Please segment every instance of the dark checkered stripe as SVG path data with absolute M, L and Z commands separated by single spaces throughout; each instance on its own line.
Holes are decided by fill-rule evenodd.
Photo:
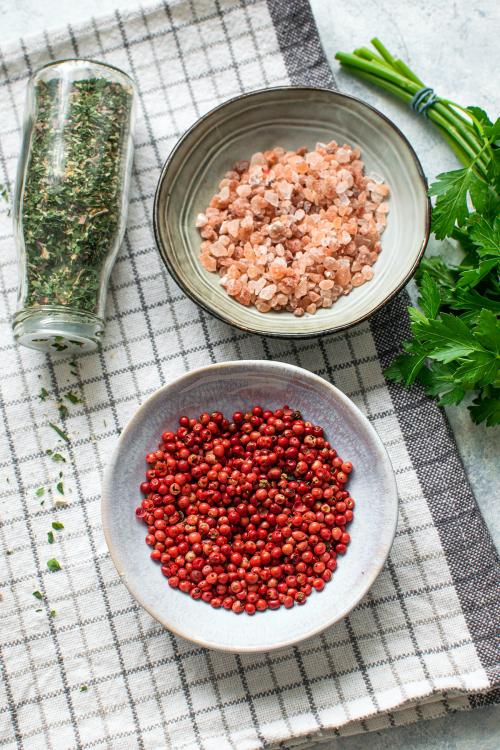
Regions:
M 187 124 L 182 118 L 187 110 L 196 118 L 214 101 L 203 89 L 211 83 L 219 100 L 245 89 L 246 64 L 258 66 L 260 86 L 284 82 L 275 51 L 263 51 L 267 21 L 260 26 L 253 13 L 263 2 L 200 2 L 164 4 L 159 13 L 143 12 L 139 32 L 116 13 L 112 33 L 101 34 L 102 23 L 94 24 L 86 37 L 67 28 L 73 55 L 88 54 L 89 45 L 110 62 L 124 50 L 129 70 L 140 81 L 146 67 L 155 69 L 158 82 L 140 88 L 144 127 L 138 143 L 128 235 L 112 275 L 107 339 L 100 353 L 79 359 L 77 381 L 70 381 L 68 362 L 40 357 L 14 347 L 8 326 L 15 292 L 10 275 L 12 255 L 2 264 L 0 283 L 8 304 L 1 347 L 12 366 L 4 371 L 1 407 L 9 450 L 1 467 L 12 469 L 22 502 L 9 510 L 1 527 L 4 549 L 16 533 L 15 554 L 28 561 L 24 568 L 7 556 L 7 580 L 19 616 L 3 642 L 4 699 L 0 700 L 0 726 L 8 715 L 11 727 L 5 741 L 6 747 L 238 747 L 233 711 L 244 710 L 252 747 L 271 745 L 272 731 L 262 706 L 279 707 L 281 737 L 331 732 L 331 726 L 353 720 L 350 682 L 355 679 L 365 702 L 362 716 L 378 715 L 355 724 L 358 732 L 397 724 L 403 714 L 411 721 L 431 716 L 424 700 L 407 709 L 383 712 L 375 676 L 383 669 L 399 695 L 391 705 L 412 701 L 403 673 L 408 660 L 416 660 L 425 682 L 421 698 L 432 692 L 434 715 L 496 699 L 493 693 L 471 699 L 441 695 L 429 660 L 445 657 L 455 682 L 467 691 L 467 675 L 461 675 L 453 654 L 474 644 L 488 672 L 482 649 L 492 643 L 489 629 L 478 639 L 470 616 L 474 605 L 464 600 L 463 591 L 481 592 L 477 619 L 484 628 L 486 598 L 476 570 L 494 570 L 477 559 L 476 567 L 459 568 L 443 530 L 481 521 L 442 414 L 420 394 L 410 396 L 395 389 L 380 409 L 370 408 L 370 398 L 385 391 L 383 380 L 372 375 L 406 336 L 403 298 L 367 324 L 345 334 L 297 343 L 269 341 L 234 331 L 195 308 L 156 264 L 154 245 L 134 240 L 150 230 L 151 174 L 157 174 L 165 154 Z M 406 557 L 392 553 L 387 568 L 368 596 L 345 622 L 303 646 L 270 655 L 240 657 L 207 652 L 165 632 L 131 601 L 117 578 L 102 541 L 95 480 L 103 471 L 103 446 L 110 446 L 136 404 L 173 375 L 208 361 L 248 357 L 284 360 L 308 367 L 342 387 L 365 411 L 379 429 L 396 413 L 402 433 L 387 448 L 404 441 L 412 462 L 396 469 L 399 481 L 416 471 L 432 512 L 432 521 L 411 523 L 411 496 L 403 498 L 396 544 L 404 544 Z M 73 607 L 75 616 L 62 624 L 48 618 L 46 631 L 33 627 L 22 592 L 34 579 L 49 587 L 55 579 L 46 574 L 38 531 L 53 515 L 49 508 L 33 508 L 30 499 L 36 486 L 47 477 L 29 471 L 35 464 L 44 473 L 44 447 L 38 428 L 30 428 L 42 417 L 32 389 L 39 375 L 57 399 L 77 384 L 92 400 L 72 412 L 66 426 L 71 433 L 79 422 L 85 429 L 71 441 L 68 470 L 78 501 L 64 511 L 67 531 L 61 544 L 67 590 L 50 590 L 50 607 Z M 271 3 L 269 7 L 291 81 L 331 86 L 332 82 L 307 3 Z M 31 71 L 33 52 L 23 45 L 25 70 L 10 72 L 10 62 L 0 60 L 5 83 L 0 90 L 19 121 L 21 102 L 15 100 L 14 88 Z M 444 565 L 441 550 L 421 551 L 418 534 L 432 533 L 437 527 L 452 575 L 433 582 L 425 565 Z M 94 692 L 91 703 L 82 701 L 71 660 L 72 645 L 87 660 L 84 680 Z M 227 52 L 223 61 L 212 62 L 213 46 L 197 30 L 218 22 Z M 77 572 L 71 568 L 71 546 L 87 544 L 89 566 Z M 325 699 L 321 692 L 330 683 L 339 709 L 338 719 L 324 721 Z M 52 57 L 61 40 L 45 34 L 45 50 L 36 49 L 36 65 Z M 9 182 L 17 152 L 0 150 L 0 163 Z M 200 67 L 187 70 L 186 35 L 203 62 Z M 454 599 L 457 591 L 461 603 L 437 614 L 434 599 L 444 595 Z M 431 603 L 431 615 L 416 616 L 411 604 L 419 597 Z M 446 481 L 429 484 L 427 466 L 436 467 L 435 457 Z M 436 621 L 437 641 L 422 643 L 420 632 Z M 409 645 L 394 655 L 391 638 L 407 635 Z M 209 738 L 210 716 L 222 726 L 220 739 Z M 404 585 L 405 571 L 419 570 L 411 589 Z M 188 90 L 188 101 L 170 95 L 176 85 Z M 17 423 L 11 414 L 18 408 L 27 417 L 25 425 Z M 470 631 L 451 628 L 465 614 Z M 191 733 L 188 744 L 175 744 L 180 731 Z M 254 54 L 237 50 L 250 36 Z M 163 132 L 156 126 L 166 113 L 171 127 Z M 18 441 L 24 430 L 30 449 L 23 452 Z M 40 672 L 40 648 L 46 653 L 46 674 Z M 130 329 L 136 316 L 143 316 L 136 336 Z M 120 685 L 110 709 L 105 696 Z M 177 12 L 183 5 L 191 10 L 188 22 Z M 151 112 L 151 95 L 157 95 L 162 105 Z M 168 707 L 178 699 L 182 705 L 173 717 Z M 31 686 L 26 695 L 19 696 L 19 684 Z M 13 495 L 9 488 L 0 491 L 1 501 Z M 31 714 L 39 718 L 33 729 L 27 728 Z M 400 619 L 386 620 L 387 606 Z M 163 286 L 161 296 L 153 293 L 157 281 Z M 425 429 L 432 437 L 430 446 L 423 442 Z M 12 669 L 12 654 L 18 654 L 19 666 Z M 156 718 L 143 718 L 153 705 Z M 169 38 L 166 53 L 157 43 Z

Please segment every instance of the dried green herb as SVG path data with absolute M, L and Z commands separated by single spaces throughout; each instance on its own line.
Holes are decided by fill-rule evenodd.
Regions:
M 10 200 L 9 193 L 7 187 L 1 183 L 0 184 L 0 200 L 4 201 L 7 205 L 8 206 L 7 211 L 7 216 L 11 216 Z
M 69 443 L 71 441 L 70 440 L 67 434 L 56 425 L 51 422 L 47 423 L 65 442 Z
M 38 395 L 38 397 L 40 400 L 41 401 L 45 401 L 49 395 L 49 393 L 46 388 L 42 387 Z
M 92 78 L 71 82 L 69 91 L 55 78 L 48 81 L 38 81 L 35 87 L 36 106 L 29 161 L 26 170 L 21 213 L 23 233 L 27 259 L 27 306 L 46 305 L 61 305 L 87 312 L 96 312 L 101 276 L 107 255 L 118 240 L 122 196 L 121 191 L 123 156 L 128 141 L 132 92 L 123 85 L 103 79 Z
M 60 419 L 64 419 L 69 415 L 69 411 L 66 405 L 62 403 L 60 403 L 57 408 L 58 408 L 59 416 L 62 418 Z
M 65 394 L 64 398 L 66 398 L 71 403 L 75 405 L 76 404 L 82 403 L 82 399 L 76 394 L 71 391 L 66 394 Z
M 55 572 L 61 570 L 61 566 L 57 559 L 53 558 L 47 561 L 47 565 L 48 569 L 52 572 Z
M 66 459 L 63 455 L 58 452 L 54 451 L 51 449 L 47 449 L 45 452 L 47 456 L 49 456 L 53 461 L 57 463 L 62 462 L 66 463 Z
M 32 592 L 34 597 L 41 601 L 44 598 L 42 593 L 40 591 L 36 590 L 37 591 Z
M 47 534 L 47 539 L 49 544 L 53 544 L 54 542 L 54 535 L 52 531 L 49 531 Z
M 52 522 L 52 528 L 55 530 L 61 530 L 64 528 L 64 524 L 60 522 Z
M 38 488 L 37 489 L 35 492 L 36 496 L 39 497 L 43 496 L 45 491 L 45 488 L 42 486 Z

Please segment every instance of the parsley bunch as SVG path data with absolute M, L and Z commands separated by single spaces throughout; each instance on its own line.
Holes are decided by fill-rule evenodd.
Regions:
M 427 113 L 465 166 L 459 169 L 440 174 L 428 192 L 436 198 L 432 214 L 432 229 L 437 239 L 451 238 L 459 243 L 464 255 L 460 265 L 448 264 L 441 256 L 424 258 L 415 277 L 419 291 L 418 306 L 409 308 L 413 338 L 403 344 L 405 353 L 398 356 L 385 372 L 387 378 L 411 386 L 417 379 L 441 406 L 460 403 L 466 396 L 474 396 L 469 408 L 472 420 L 491 426 L 500 422 L 500 117 L 494 123 L 480 107 L 463 107 L 439 96 Z M 404 62 L 393 57 L 378 39 L 371 41 L 379 55 L 367 48 L 356 49 L 353 54 L 337 53 L 336 58 L 354 73 L 387 90 L 408 102 L 425 85 Z

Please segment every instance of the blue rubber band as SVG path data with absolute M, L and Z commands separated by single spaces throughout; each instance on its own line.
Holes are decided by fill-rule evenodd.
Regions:
M 427 110 L 438 101 L 438 98 L 431 87 L 424 87 L 415 93 L 410 102 L 410 106 L 417 114 L 421 114 L 428 118 Z

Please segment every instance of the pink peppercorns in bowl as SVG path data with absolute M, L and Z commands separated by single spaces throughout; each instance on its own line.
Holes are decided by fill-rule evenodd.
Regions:
M 201 118 L 179 141 L 163 168 L 155 198 L 154 223 L 157 245 L 167 268 L 184 291 L 201 306 L 219 318 L 246 331 L 270 336 L 299 337 L 318 335 L 344 329 L 363 321 L 391 299 L 413 275 L 428 241 L 430 211 L 425 178 L 416 155 L 402 133 L 382 114 L 356 98 L 324 89 L 285 87 L 253 92 L 228 101 Z
M 103 482 L 101 510 L 105 537 L 118 574 L 136 600 L 154 617 L 169 630 L 202 646 L 236 653 L 268 651 L 297 643 L 318 633 L 347 615 L 368 591 L 383 567 L 395 534 L 398 512 L 398 500 L 395 476 L 386 451 L 374 428 L 351 400 L 327 381 L 308 371 L 286 363 L 263 360 L 246 360 L 216 364 L 194 370 L 171 381 L 151 395 L 138 409 L 122 432 L 108 463 Z M 145 466 L 152 467 L 152 463 L 145 463 L 145 455 L 152 462 L 158 449 L 158 436 L 166 435 L 165 448 L 172 448 L 170 432 L 183 427 L 177 437 L 187 437 L 187 444 L 196 441 L 188 438 L 189 418 L 179 421 L 179 415 L 201 415 L 200 423 L 215 412 L 231 415 L 248 411 L 252 405 L 264 403 L 269 410 L 281 409 L 288 402 L 314 425 L 321 424 L 326 438 L 331 441 L 339 455 L 352 463 L 353 471 L 335 479 L 348 486 L 350 498 L 355 500 L 355 512 L 349 522 L 349 538 L 342 535 L 348 518 L 341 505 L 343 518 L 318 515 L 316 519 L 332 522 L 329 546 L 336 554 L 333 577 L 325 586 L 313 576 L 311 583 L 314 589 L 307 598 L 307 606 L 300 606 L 300 597 L 292 607 L 278 606 L 280 597 L 270 596 L 268 578 L 266 598 L 273 605 L 264 607 L 254 616 L 243 615 L 240 607 L 232 608 L 240 590 L 225 595 L 223 601 L 235 594 L 229 610 L 222 601 L 219 608 L 197 600 L 200 590 L 192 593 L 180 581 L 200 577 L 185 569 L 179 577 L 179 569 L 158 569 L 150 556 L 150 551 L 157 552 L 145 544 L 145 527 L 136 509 L 149 494 L 155 508 L 164 513 L 150 484 L 144 487 Z M 197 535 L 204 533 L 204 526 L 192 529 L 191 507 L 176 499 L 167 510 L 167 516 L 173 510 L 182 526 L 180 533 L 188 532 L 187 541 L 180 541 L 177 553 L 185 555 L 193 551 L 200 559 L 205 553 Z M 227 510 L 227 524 L 222 519 L 218 530 L 225 532 L 214 539 L 221 553 L 220 537 L 232 530 L 227 525 L 237 523 L 237 516 L 221 501 L 214 504 L 218 521 Z M 280 560 L 297 562 L 284 543 L 278 550 L 275 540 L 280 538 L 281 531 L 270 545 L 270 553 Z M 245 485 L 254 479 L 240 471 L 247 478 L 233 485 L 236 510 L 244 501 Z M 316 552 L 323 554 L 327 551 L 324 547 L 306 551 L 306 570 Z M 263 577 L 271 562 L 260 554 L 258 565 Z M 317 523 L 309 533 L 321 535 L 322 524 Z M 276 584 L 281 588 L 280 571 L 269 571 L 270 576 L 277 576 Z M 181 484 L 177 481 L 174 498 L 182 497 Z M 264 486 L 272 493 L 273 472 Z M 196 516 L 200 522 L 207 509 L 201 506 Z M 299 476 L 310 476 L 297 461 Z M 292 505 L 297 514 L 301 512 L 302 502 Z M 223 559 L 211 557 L 210 564 L 218 565 Z M 248 554 L 248 564 L 258 566 L 252 555 Z M 297 543 L 301 544 L 306 540 L 300 534 Z M 209 477 L 199 468 L 200 477 Z M 242 506 L 243 518 L 248 507 Z M 249 524 L 259 520 L 249 517 Z M 156 541 L 164 539 L 159 533 Z M 216 553 L 214 547 L 207 554 Z M 330 558 L 322 557 L 331 565 Z

